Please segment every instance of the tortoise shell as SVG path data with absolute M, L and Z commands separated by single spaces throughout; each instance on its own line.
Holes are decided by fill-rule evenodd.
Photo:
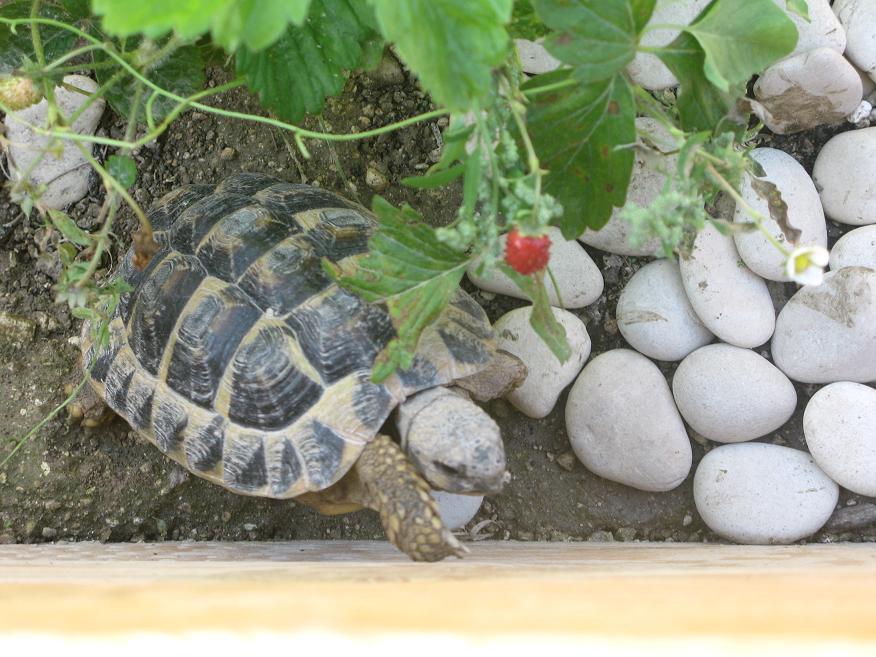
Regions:
M 424 333 L 411 367 L 377 385 L 369 378 L 375 357 L 396 334 L 386 308 L 365 302 L 336 285 L 322 269 L 323 256 L 343 267 L 347 259 L 363 253 L 377 221 L 366 210 L 328 191 L 301 184 L 289 184 L 261 174 L 240 173 L 215 186 L 187 186 L 165 196 L 149 211 L 155 237 L 161 248 L 142 272 L 133 266 L 133 252 L 127 254 L 120 273 L 134 290 L 123 295 L 110 324 L 110 342 L 103 350 L 85 342 L 84 364 L 91 367 L 91 385 L 115 412 L 169 456 L 198 475 L 240 493 L 285 499 L 331 486 L 346 473 L 398 403 L 410 394 L 480 371 L 493 356 L 492 329 L 481 307 L 460 290 L 439 320 Z

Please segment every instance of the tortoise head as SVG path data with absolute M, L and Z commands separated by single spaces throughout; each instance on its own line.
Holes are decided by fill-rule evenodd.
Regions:
M 397 411 L 397 420 L 402 446 L 421 474 L 434 489 L 463 494 L 498 494 L 508 479 L 503 442 L 499 428 L 489 415 L 466 397 L 441 387 L 423 391 L 403 403 Z

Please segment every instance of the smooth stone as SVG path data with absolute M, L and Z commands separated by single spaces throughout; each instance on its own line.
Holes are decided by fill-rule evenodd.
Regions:
M 803 428 L 808 448 L 816 462 L 835 482 L 855 493 L 871 497 L 876 496 L 876 390 L 863 384 L 848 382 L 837 382 L 824 387 L 813 395 L 806 407 L 803 420 Z
M 567 429 L 573 451 L 589 470 L 600 476 L 641 490 L 657 492 L 672 490 L 682 483 L 690 471 L 692 456 L 690 442 L 666 381 L 659 369 L 648 359 L 632 350 L 618 349 L 598 355 L 585 367 L 569 393 L 565 413 Z
M 826 273 L 823 284 L 816 286 L 804 286 L 788 302 L 779 314 L 771 348 L 774 364 L 793 380 L 804 383 L 829 383 L 839 381 L 869 382 L 876 381 L 876 271 L 860 267 L 848 267 Z
M 602 275 L 597 266 L 583 247 L 574 240 L 565 240 L 559 228 L 549 226 L 546 231 L 551 240 L 549 268 L 559 288 L 562 299 L 558 298 L 555 288 L 549 276 L 545 276 L 545 283 L 551 305 L 574 309 L 584 307 L 594 302 L 601 296 L 604 286 Z M 481 261 L 477 259 L 468 267 L 467 274 L 472 283 L 484 290 L 521 299 L 528 299 L 525 295 L 510 278 L 498 269 L 483 275 L 476 275 L 476 270 Z M 504 253 L 506 236 L 501 237 L 501 247 Z
M 726 344 L 711 344 L 694 351 L 681 362 L 672 379 L 672 390 L 678 410 L 689 426 L 702 436 L 716 442 L 733 443 L 756 439 L 778 429 L 790 419 L 796 409 L 797 397 L 793 384 L 780 370 L 756 352 Z
M 616 314 L 618 328 L 626 341 L 636 350 L 651 358 L 664 361 L 675 361 L 680 360 L 696 349 L 712 341 L 715 337 L 703 324 L 693 309 L 684 291 L 678 264 L 669 260 L 656 260 L 639 269 L 629 280 L 618 299 Z
M 626 203 L 642 207 L 650 205 L 659 196 L 666 178 L 662 171 L 675 171 L 678 156 L 671 154 L 679 146 L 669 132 L 656 120 L 646 117 L 636 118 L 637 132 L 644 137 L 653 148 L 646 151 L 637 149 L 627 195 Z M 640 245 L 632 245 L 631 240 L 633 229 L 631 224 L 621 217 L 622 208 L 614 208 L 607 224 L 597 231 L 588 229 L 578 237 L 581 242 L 610 253 L 633 256 L 655 256 L 661 252 L 660 241 L 654 238 Z
M 808 453 L 787 447 L 763 443 L 743 443 L 720 446 L 707 453 L 699 463 L 694 478 L 693 491 L 695 504 L 702 519 L 711 530 L 723 537 L 738 543 L 757 544 L 788 544 L 811 535 L 820 529 L 833 513 L 839 494 L 838 486 L 819 468 Z
M 494 325 L 497 347 L 503 349 L 520 358 L 528 368 L 527 377 L 521 385 L 505 396 L 520 411 L 532 418 L 542 418 L 549 414 L 554 407 L 563 389 L 573 381 L 580 371 L 590 354 L 591 342 L 584 323 L 570 312 L 557 308 L 552 309 L 555 317 L 565 330 L 572 354 L 565 363 L 561 363 L 531 326 L 530 321 L 532 307 L 526 307 L 513 310 L 499 318 Z
M 771 131 L 778 134 L 791 134 L 823 125 L 841 122 L 858 107 L 863 97 L 863 87 L 858 73 L 842 55 L 830 48 L 817 48 L 783 60 L 767 68 L 754 85 L 754 95 L 760 105 L 754 105 L 753 109 Z
M 732 237 L 721 233 L 710 223 L 696 236 L 690 257 L 679 259 L 680 271 L 685 291 L 695 311 L 705 326 L 721 340 L 739 347 L 750 348 L 764 344 L 772 336 L 775 325 L 775 312 L 769 291 L 764 280 L 749 270 L 741 260 Z
M 842 55 L 846 47 L 846 32 L 831 8 L 829 0 L 807 0 L 808 21 L 787 8 L 787 0 L 774 0 L 775 4 L 779 6 L 794 23 L 798 33 L 798 40 L 794 50 L 787 57 L 791 57 L 804 52 L 818 48 L 827 47 Z
M 871 101 L 876 101 L 876 98 L 872 97 L 876 88 L 876 80 L 868 74 L 866 72 L 855 66 L 853 62 L 850 62 L 858 73 L 862 81 L 863 94 L 865 98 Z
M 656 55 L 648 53 L 637 53 L 634 59 L 627 67 L 627 72 L 635 83 L 649 90 L 661 90 L 679 85 L 676 77 Z M 690 24 L 702 11 L 708 5 L 710 0 L 657 0 L 652 14 L 646 27 L 659 24 L 685 26 Z M 648 47 L 659 47 L 666 46 L 677 38 L 680 33 L 680 29 L 654 29 L 643 34 L 640 40 L 640 45 Z
M 551 55 L 540 41 L 533 41 L 526 39 L 515 39 L 514 41 L 519 55 L 523 72 L 529 74 L 534 75 L 546 73 L 553 71 L 562 66 L 562 62 Z
M 820 196 L 825 213 L 829 218 L 840 223 L 860 226 L 876 224 L 876 126 L 840 133 L 832 138 L 823 146 L 816 159 L 813 169 L 813 179 Z
M 830 269 L 835 271 L 846 267 L 855 266 L 864 267 L 876 270 L 876 225 L 857 228 L 845 234 L 836 242 L 831 250 L 829 263 Z
M 87 193 L 91 176 L 91 167 L 75 143 L 63 140 L 60 156 L 50 152 L 44 155 L 41 162 L 29 173 L 29 179 L 35 184 L 48 186 L 39 200 L 41 206 L 59 210 L 84 197 Z M 38 135 L 15 118 L 37 126 L 46 127 L 48 112 L 47 100 L 43 99 L 39 103 L 13 113 L 5 119 L 6 135 L 10 143 L 8 151 L 12 180 L 20 180 L 24 172 L 29 171 L 34 161 L 48 146 L 51 137 Z M 76 119 L 70 130 L 76 133 L 90 135 L 94 133 L 105 107 L 105 100 L 98 99 Z M 88 97 L 59 86 L 55 88 L 55 95 L 60 113 L 64 116 L 69 116 L 83 104 Z M 88 92 L 95 92 L 99 86 L 89 78 L 77 75 L 68 75 L 63 79 L 66 83 Z M 91 152 L 93 146 L 85 142 L 83 146 Z
M 758 193 L 752 184 L 752 177 L 747 173 L 743 178 L 740 193 L 749 205 L 769 219 L 764 226 L 775 239 L 792 250 L 796 247 L 813 246 L 827 247 L 827 226 L 817 189 L 805 169 L 791 156 L 781 150 L 770 148 L 755 148 L 750 154 L 753 160 L 762 166 L 766 174 L 762 179 L 775 184 L 788 208 L 787 213 L 789 226 L 801 232 L 796 244 L 790 243 L 777 221 L 771 218 L 769 201 Z M 733 235 L 740 255 L 745 263 L 753 272 L 766 279 L 776 281 L 790 281 L 784 270 L 786 258 L 758 229 Z M 734 222 L 742 224 L 752 224 L 753 220 L 742 206 L 737 205 L 734 216 Z
M 451 530 L 461 529 L 471 521 L 477 514 L 485 497 L 481 495 L 466 495 L 451 493 L 444 491 L 432 491 L 432 495 L 439 507 L 439 513 L 445 525 Z
M 868 73 L 871 78 L 876 80 L 876 0 L 835 0 L 833 4 L 833 10 L 846 32 L 847 42 L 845 56 L 858 67 Z

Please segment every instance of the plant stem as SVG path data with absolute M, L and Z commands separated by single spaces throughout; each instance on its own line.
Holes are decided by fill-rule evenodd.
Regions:
M 536 96 L 544 93 L 578 85 L 579 83 L 575 78 L 569 78 L 564 80 L 542 86 L 526 89 L 521 91 L 525 96 L 530 97 Z
M 31 7 L 30 20 L 32 21 L 30 27 L 32 44 L 37 61 L 41 68 L 45 68 L 46 64 L 42 42 L 39 30 L 38 18 L 41 2 L 41 0 L 33 0 Z M 58 118 L 53 86 L 51 81 L 43 79 L 42 84 L 44 95 L 47 100 L 48 109 L 47 126 L 54 126 Z
M 19 450 L 23 445 L 76 398 L 80 391 L 88 381 L 89 375 L 85 374 L 81 380 L 64 400 L 20 439 L 15 446 L 4 458 L 0 463 L 0 468 L 6 465 L 9 461 Z
M 754 221 L 754 223 L 767 240 L 786 257 L 790 256 L 790 251 L 773 236 L 767 229 L 763 223 L 770 220 L 751 206 L 715 168 L 711 162 L 707 162 L 706 169 L 711 176 L 720 187 L 740 206 L 744 209 Z
M 26 19 L 8 19 L 0 17 L 0 23 L 12 26 L 26 23 L 49 25 L 70 31 L 84 39 L 98 45 L 126 71 L 154 91 L 188 107 L 199 109 L 205 112 L 245 121 L 261 123 L 281 128 L 296 133 L 299 137 L 318 139 L 329 141 L 354 141 L 374 137 L 412 125 L 450 114 L 450 110 L 441 109 L 428 112 L 378 128 L 363 132 L 347 134 L 331 134 L 308 130 L 276 119 L 220 109 L 192 101 L 198 94 L 185 98 L 164 89 L 142 75 L 122 57 L 90 35 L 68 24 L 51 19 L 36 18 Z M 123 148 L 123 143 L 117 140 L 110 140 L 79 135 L 71 138 L 78 141 L 89 141 Z M 149 142 L 159 135 L 149 135 L 146 139 L 131 144 L 132 149 Z M 48 134 L 44 131 L 37 134 Z
M 84 54 L 97 50 L 103 49 L 105 46 L 102 44 L 91 44 L 73 50 L 66 53 L 52 62 L 46 65 L 43 70 L 47 72 L 56 69 L 62 64 Z M 76 70 L 79 70 L 84 67 L 80 67 Z M 92 64 L 87 67 L 91 68 Z

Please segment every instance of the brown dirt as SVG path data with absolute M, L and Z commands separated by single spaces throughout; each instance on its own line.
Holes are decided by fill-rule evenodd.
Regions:
M 187 474 L 117 420 L 97 431 L 72 426 L 63 415 L 51 420 L 0 471 L 0 543 L 63 540 L 135 541 L 173 539 L 247 540 L 384 537 L 375 513 L 363 512 L 329 519 L 293 502 L 240 497 Z M 553 413 L 543 420 L 530 420 L 501 399 L 486 406 L 502 427 L 513 481 L 501 495 L 488 499 L 470 526 L 482 525 L 481 533 L 500 539 L 537 540 L 717 540 L 699 520 L 692 500 L 691 479 L 670 493 L 646 493 L 609 482 L 589 473 L 571 454 L 563 416 L 564 394 Z M 281 130 L 194 112 L 182 116 L 157 143 L 136 153 L 138 179 L 132 193 L 144 207 L 182 183 L 218 181 L 236 170 L 264 171 L 289 180 L 318 184 L 370 204 L 373 193 L 364 180 L 369 166 L 380 171 L 390 184 L 383 194 L 394 203 L 408 202 L 436 223 L 447 223 L 461 200 L 458 188 L 418 192 L 399 185 L 400 178 L 418 174 L 435 160 L 437 121 L 371 140 L 340 144 L 310 143 L 312 158 L 305 161 Z M 35 216 L 27 220 L 5 195 L 0 198 L 0 320 L 0 403 L 0 456 L 63 399 L 63 386 L 70 378 L 78 351 L 67 340 L 78 333 L 78 324 L 63 307 L 53 303 L 51 288 L 60 268 L 53 250 L 40 251 L 41 223 Z M 379 76 L 354 75 L 342 97 L 329 102 L 321 128 L 339 133 L 374 127 L 430 109 L 430 101 L 408 77 L 392 70 Z M 611 255 L 587 248 L 606 276 L 606 291 L 596 303 L 577 313 L 587 325 L 595 354 L 624 345 L 612 315 L 622 286 L 645 260 Z M 824 129 L 774 141 L 799 158 L 810 171 L 816 149 L 835 131 Z M 798 386 L 800 402 L 795 418 L 767 441 L 803 448 L 801 415 L 814 386 Z M 82 227 L 93 228 L 104 192 L 96 180 L 89 195 L 69 209 Z M 821 532 L 813 541 L 876 540 L 871 514 L 858 514 L 865 519 L 839 533 Z M 493 320 L 524 302 L 480 293 L 469 286 Z M 222 97 L 218 106 L 259 113 L 258 104 L 240 89 Z M 127 247 L 135 218 L 125 211 L 117 227 L 118 244 L 108 269 Z M 108 111 L 101 126 L 109 135 L 120 136 L 124 126 Z M 865 498 L 842 492 L 839 509 L 869 502 Z M 693 445 L 695 465 L 710 446 L 695 438 Z M 794 286 L 773 286 L 778 299 L 787 298 Z M 221 71 L 211 72 L 213 85 L 226 79 Z M 834 240 L 843 230 L 832 224 L 830 232 Z M 669 377 L 675 365 L 661 364 Z M 307 127 L 320 128 L 318 120 L 310 119 Z

